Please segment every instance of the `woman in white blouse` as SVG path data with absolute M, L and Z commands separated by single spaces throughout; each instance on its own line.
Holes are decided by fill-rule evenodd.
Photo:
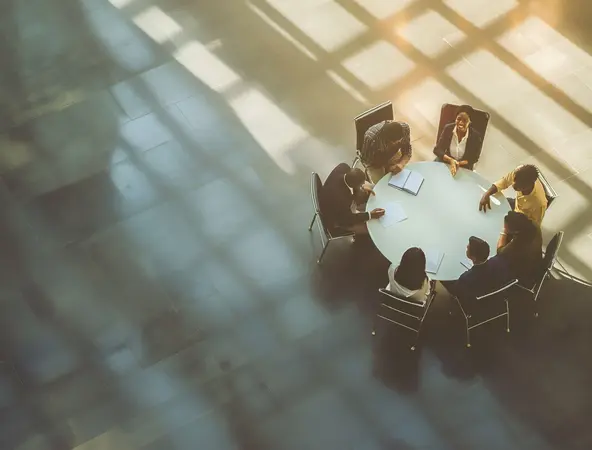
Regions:
M 420 248 L 412 247 L 405 251 L 398 266 L 392 265 L 388 268 L 389 284 L 387 289 L 397 296 L 406 299 L 410 299 L 425 304 L 430 289 L 430 285 L 425 271 L 426 265 L 426 258 L 424 253 Z

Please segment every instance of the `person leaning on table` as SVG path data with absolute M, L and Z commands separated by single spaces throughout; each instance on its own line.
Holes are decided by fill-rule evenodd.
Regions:
M 366 221 L 379 218 L 385 213 L 384 209 L 376 208 L 370 212 L 358 212 L 357 209 L 360 202 L 367 200 L 368 196 L 374 194 L 371 186 L 366 181 L 364 172 L 359 169 L 354 169 L 345 163 L 341 163 L 333 169 L 323 185 L 320 195 L 321 210 L 325 224 L 329 228 L 334 227 L 341 228 L 359 234 L 367 234 Z
M 543 259 L 542 256 L 542 235 L 540 227 L 531 221 L 525 214 L 513 211 L 511 211 L 504 217 L 504 228 L 500 235 L 497 245 L 497 255 L 503 258 L 507 261 L 510 271 L 511 277 L 519 279 L 520 283 L 526 286 L 531 285 L 537 272 L 541 267 Z
M 543 185 L 538 178 L 538 169 L 532 165 L 521 165 L 493 184 L 483 196 L 479 205 L 479 210 L 485 212 L 491 208 L 490 197 L 497 192 L 505 190 L 511 186 L 516 192 L 516 199 L 508 198 L 510 205 L 515 212 L 522 213 L 537 226 L 540 227 L 547 208 L 548 202 Z
M 425 269 L 426 269 L 426 258 L 424 253 L 420 248 L 412 247 L 405 251 L 398 266 L 391 264 L 388 270 L 389 285 L 387 289 L 397 296 L 417 302 L 425 304 L 427 296 L 430 290 L 430 286 Z
M 366 131 L 362 148 L 360 154 L 362 162 L 366 168 L 371 181 L 376 184 L 388 171 L 394 174 L 399 173 L 406 165 L 410 161 L 412 154 L 412 148 L 410 140 L 410 129 L 407 123 L 387 120 L 372 126 Z
M 459 108 L 455 121 L 444 126 L 433 151 L 439 161 L 448 164 L 453 175 L 455 175 L 459 167 L 463 167 L 472 170 L 480 157 L 483 139 L 482 135 L 472 127 L 470 117 L 473 110 L 469 105 L 464 105 Z

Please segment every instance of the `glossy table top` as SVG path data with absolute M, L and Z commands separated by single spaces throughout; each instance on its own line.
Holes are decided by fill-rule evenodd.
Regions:
M 500 232 L 503 228 L 503 218 L 511 208 L 500 192 L 491 201 L 492 209 L 485 213 L 479 211 L 479 202 L 483 193 L 493 184 L 477 173 L 462 168 L 453 178 L 446 164 L 435 162 L 419 162 L 409 164 L 407 168 L 422 174 L 425 179 L 417 196 L 408 193 L 388 185 L 390 174 L 382 178 L 375 186 L 376 195 L 369 199 L 367 206 L 368 211 L 395 202 L 400 204 L 407 215 L 407 219 L 385 228 L 379 220 L 372 220 L 368 222 L 369 233 L 376 246 L 387 259 L 396 265 L 409 247 L 419 247 L 426 251 L 432 249 L 444 252 L 444 258 L 436 274 L 429 274 L 433 280 L 456 280 L 466 269 L 459 262 L 464 258 L 469 237 L 474 235 L 488 241 L 492 254 L 495 250 Z

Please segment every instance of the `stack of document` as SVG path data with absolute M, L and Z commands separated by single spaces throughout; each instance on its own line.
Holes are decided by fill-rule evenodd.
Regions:
M 424 177 L 420 173 L 406 169 L 404 169 L 396 175 L 392 175 L 389 181 L 389 185 L 397 188 L 414 195 L 417 195 L 424 181 Z
M 379 220 L 383 227 L 389 227 L 399 222 L 406 220 L 407 216 L 400 203 L 393 202 L 388 204 L 384 207 L 385 213 Z
M 426 259 L 426 273 L 436 274 L 441 264 L 444 257 L 444 253 L 433 249 L 425 251 Z

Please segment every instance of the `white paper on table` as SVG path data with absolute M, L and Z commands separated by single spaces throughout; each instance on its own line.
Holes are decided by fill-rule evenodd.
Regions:
M 406 220 L 407 216 L 401 204 L 394 202 L 387 204 L 384 208 L 386 213 L 378 219 L 384 228 L 389 227 L 399 222 Z
M 402 190 L 405 185 L 405 184 L 411 173 L 412 172 L 408 169 L 403 169 L 402 171 L 394 175 L 392 175 L 388 183 L 390 185 L 398 188 Z
M 425 251 L 426 261 L 426 272 L 436 274 L 441 264 L 444 257 L 444 253 L 434 249 L 430 249 Z

